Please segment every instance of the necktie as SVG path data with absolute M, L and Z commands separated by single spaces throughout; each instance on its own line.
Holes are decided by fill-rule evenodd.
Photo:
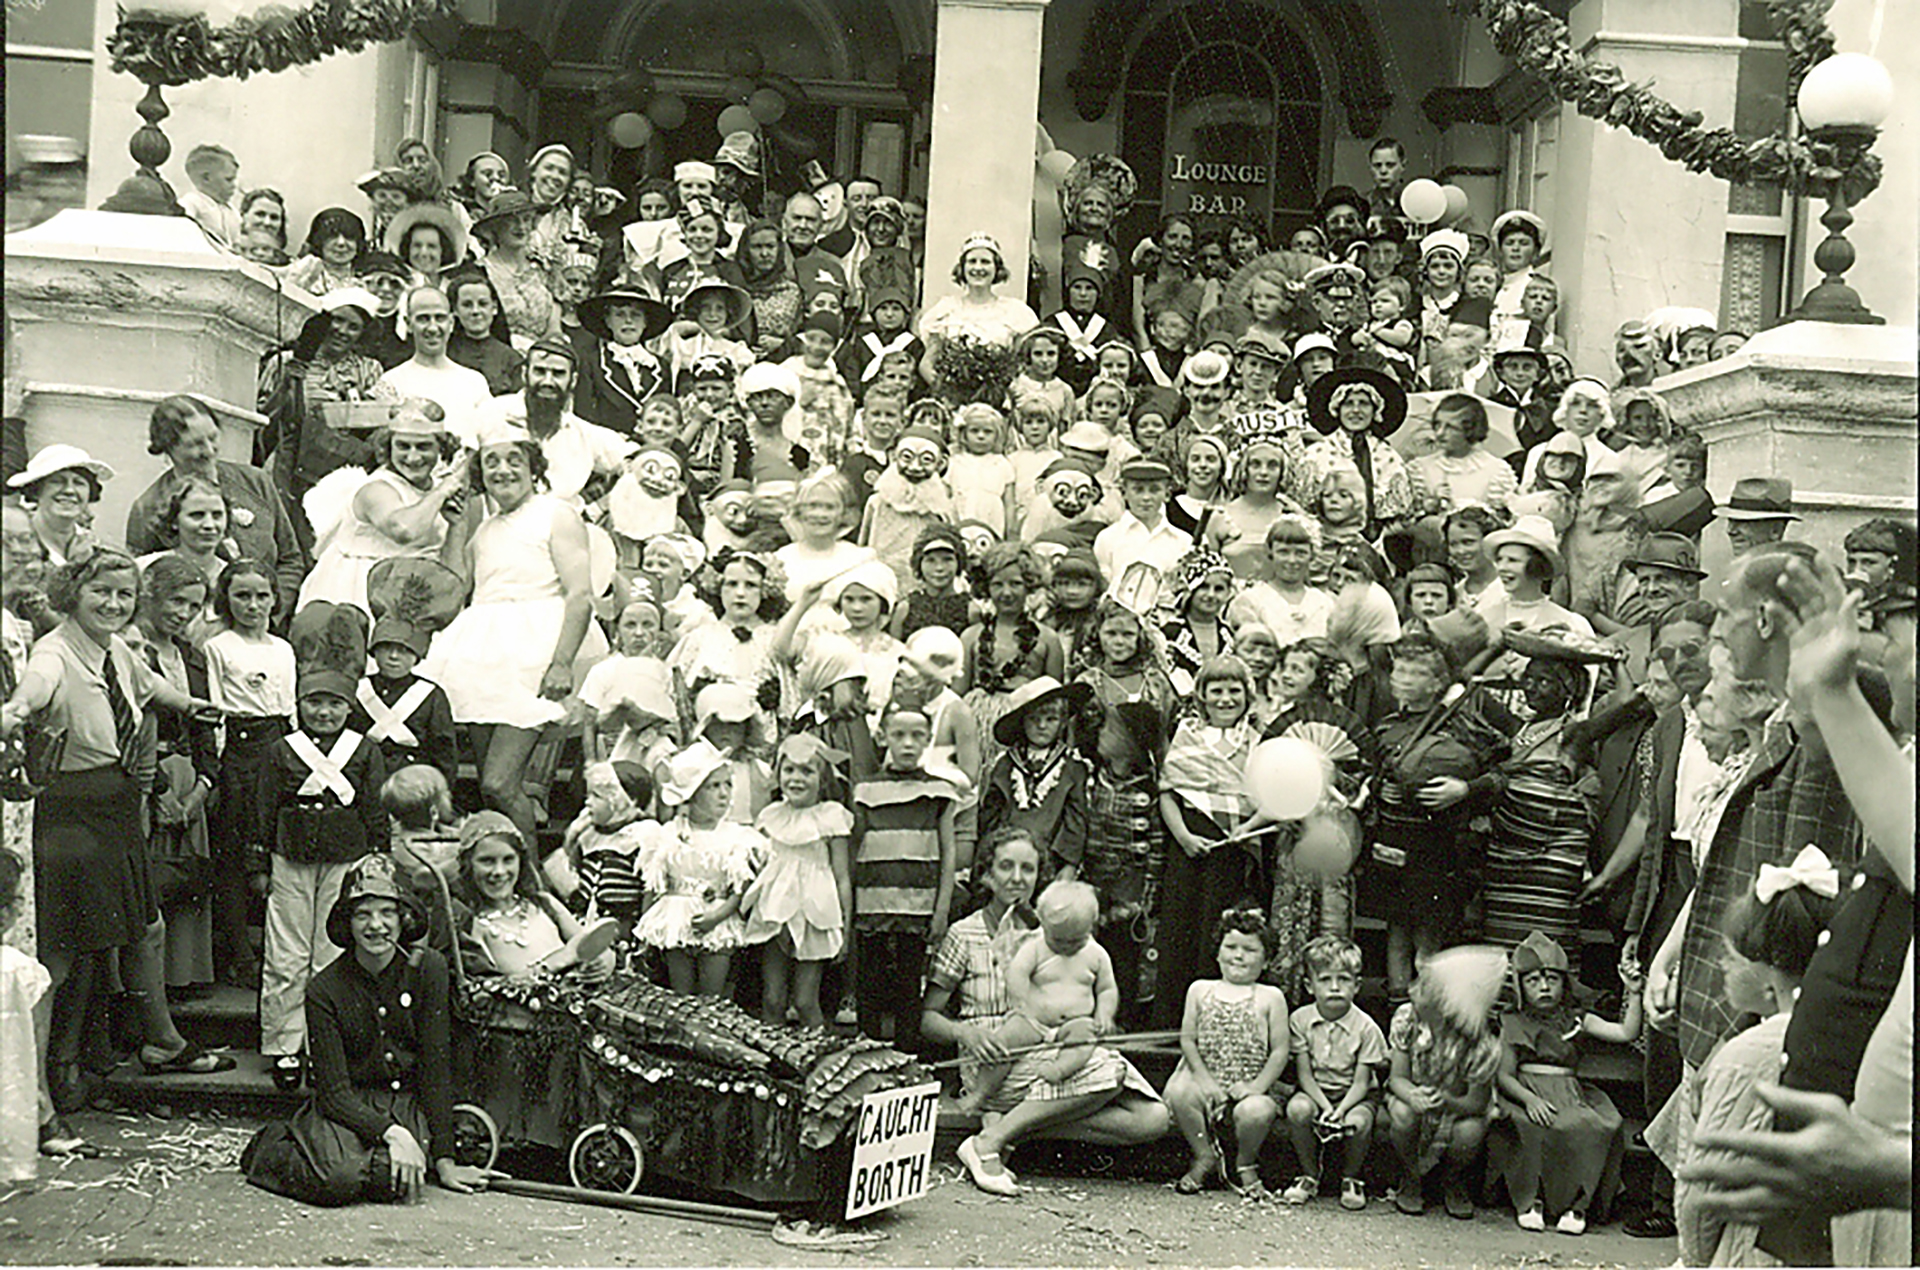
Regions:
M 110 650 L 103 663 L 103 678 L 110 711 L 113 719 L 121 767 L 131 772 L 136 757 L 138 722 L 131 704 L 121 687 L 114 659 Z
M 1363 509 L 1367 535 L 1371 537 L 1375 515 L 1374 478 L 1368 434 L 1364 431 L 1349 431 L 1347 435 L 1350 441 L 1354 463 L 1362 478 L 1365 497 Z

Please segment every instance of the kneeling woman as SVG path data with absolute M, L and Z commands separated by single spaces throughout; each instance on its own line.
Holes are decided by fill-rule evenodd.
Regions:
M 431 949 L 410 946 L 426 932 L 426 920 L 396 878 L 388 856 L 365 857 L 349 871 L 325 923 L 329 939 L 350 951 L 313 977 L 306 992 L 314 1097 L 288 1122 L 270 1123 L 257 1134 L 241 1157 L 241 1167 L 249 1182 L 266 1190 L 316 1205 L 339 1206 L 365 1201 L 390 1202 L 418 1198 L 429 1170 L 446 1189 L 464 1193 L 483 1189 L 495 1173 L 454 1163 L 449 1042 L 449 982 L 446 961 Z

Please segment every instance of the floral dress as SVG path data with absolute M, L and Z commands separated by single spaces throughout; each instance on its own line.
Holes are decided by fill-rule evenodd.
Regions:
M 1489 1034 L 1468 1035 L 1451 1028 L 1440 1032 L 1421 1020 L 1410 1002 L 1400 1005 L 1390 1021 L 1388 1049 L 1408 1054 L 1410 1081 L 1415 1085 L 1456 1092 L 1492 1082 L 1500 1064 L 1501 1050 L 1499 1039 Z M 1459 1114 L 1440 1104 L 1418 1116 L 1415 1175 L 1424 1175 L 1440 1162 Z
M 767 856 L 767 839 L 748 826 L 724 822 L 710 829 L 695 830 L 683 814 L 667 824 L 656 825 L 638 851 L 639 872 L 647 890 L 658 897 L 635 925 L 634 936 L 642 945 L 704 953 L 730 952 L 748 942 L 746 923 L 736 912 L 702 935 L 693 929 L 693 921 L 713 902 L 749 886 Z

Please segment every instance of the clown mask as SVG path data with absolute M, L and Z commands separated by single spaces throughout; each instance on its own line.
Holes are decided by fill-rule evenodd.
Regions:
M 1076 471 L 1061 471 L 1046 479 L 1045 492 L 1054 509 L 1064 518 L 1072 520 L 1082 515 L 1099 501 L 1100 493 L 1098 483 L 1091 475 Z

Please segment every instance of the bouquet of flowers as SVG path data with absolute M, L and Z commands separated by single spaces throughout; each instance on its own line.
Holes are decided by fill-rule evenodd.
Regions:
M 941 342 L 934 356 L 934 368 L 940 394 L 952 407 L 979 401 L 996 406 L 1005 401 L 1009 385 L 1015 372 L 1015 359 L 1012 349 L 967 335 L 960 335 Z

